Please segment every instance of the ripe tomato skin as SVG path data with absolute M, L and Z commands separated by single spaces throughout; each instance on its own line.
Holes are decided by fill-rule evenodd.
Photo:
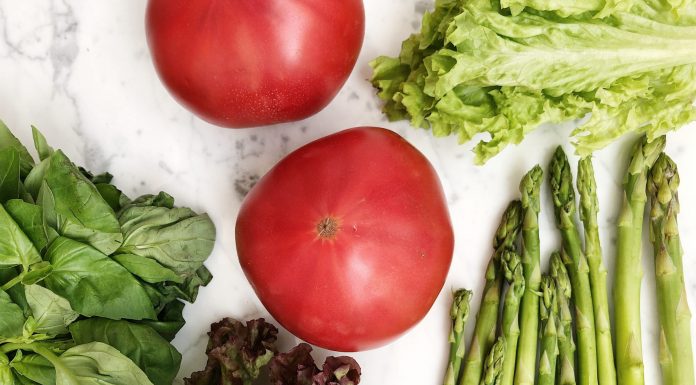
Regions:
M 398 337 L 423 318 L 434 302 L 444 283 L 452 258 L 454 237 L 444 195 L 436 173 L 425 157 L 397 134 L 382 128 L 362 127 L 347 130 L 322 138 L 295 151 L 282 160 L 261 179 L 244 200 L 236 222 L 236 242 L 240 265 L 261 301 L 274 318 L 293 334 L 310 343 L 335 351 L 357 351 L 378 347 Z M 335 219 L 336 227 L 326 226 L 325 218 Z
M 364 9 L 362 0 L 149 0 L 146 17 L 146 26 L 148 42 L 156 70 L 166 87 L 178 101 L 201 118 L 219 126 L 238 128 L 272 124 L 303 119 L 321 110 L 334 98 L 354 67 L 362 44 L 364 33 Z

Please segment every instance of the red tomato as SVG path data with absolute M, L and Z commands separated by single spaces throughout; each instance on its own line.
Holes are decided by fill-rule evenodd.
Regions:
M 248 194 L 240 210 L 236 225 L 236 245 L 241 266 L 260 299 L 274 318 L 292 333 L 311 344 L 338 351 L 358 351 L 383 345 L 405 332 L 423 318 L 434 302 L 444 283 L 453 254 L 453 233 L 443 192 L 435 171 L 425 157 L 400 136 L 383 128 L 363 127 L 346 130 L 315 141 L 293 152 L 271 169 Z
M 249 127 L 298 120 L 317 113 L 332 100 L 346 80 L 355 64 L 362 44 L 364 32 L 364 8 L 361 0 L 149 0 L 146 19 L 148 41 L 156 69 L 164 84 L 179 102 L 200 117 L 214 124 L 227 127 Z

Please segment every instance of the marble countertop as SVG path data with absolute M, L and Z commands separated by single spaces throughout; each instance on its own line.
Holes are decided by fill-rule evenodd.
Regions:
M 381 125 L 400 133 L 429 158 L 440 175 L 447 197 L 456 234 L 454 259 L 444 288 L 428 316 L 406 335 L 386 347 L 354 355 L 362 365 L 364 385 L 440 385 L 446 363 L 448 324 L 447 314 L 452 290 L 463 286 L 474 290 L 477 309 L 493 233 L 505 204 L 516 197 L 520 177 L 536 163 L 547 164 L 554 147 L 561 144 L 571 151 L 567 138 L 570 126 L 541 128 L 482 167 L 474 166 L 471 145 L 458 146 L 455 138 L 433 138 L 427 131 L 410 128 L 406 122 L 388 123 L 379 111 L 380 105 L 369 82 L 369 60 L 381 54 L 397 54 L 402 39 L 419 27 L 422 12 L 432 6 L 432 0 L 366 0 L 366 37 L 358 63 L 342 91 L 324 111 L 304 121 L 257 129 L 229 130 L 214 127 L 192 116 L 169 96 L 155 74 L 145 41 L 143 0 L 97 1 L 62 0 L 0 1 L 0 116 L 26 144 L 31 141 L 30 124 L 40 128 L 54 147 L 62 148 L 74 161 L 96 171 L 108 171 L 115 175 L 115 183 L 131 196 L 164 190 L 176 197 L 179 203 L 210 214 L 217 226 L 218 242 L 207 264 L 216 277 L 201 293 L 197 302 L 185 309 L 186 325 L 173 343 L 184 354 L 180 378 L 203 366 L 208 324 L 226 316 L 242 319 L 267 315 L 242 273 L 235 253 L 234 224 L 241 201 L 251 182 L 289 152 L 310 141 L 336 131 L 357 125 Z M 682 205 L 681 228 L 685 251 L 686 279 L 692 306 L 696 297 L 696 157 L 686 146 L 696 142 L 696 125 L 669 135 L 668 153 L 680 164 Z M 620 188 L 630 137 L 597 153 L 595 165 L 600 191 L 602 239 L 610 275 L 613 269 L 615 223 L 620 201 Z M 655 295 L 651 253 L 646 253 L 642 301 L 647 384 L 659 384 Z M 543 263 L 559 243 L 546 190 L 541 220 Z M 285 347 L 295 343 L 294 337 L 282 331 L 281 342 Z M 316 348 L 317 358 L 332 353 Z

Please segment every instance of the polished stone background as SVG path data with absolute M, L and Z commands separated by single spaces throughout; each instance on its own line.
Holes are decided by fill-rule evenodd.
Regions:
M 290 151 L 321 136 L 355 125 L 382 125 L 402 134 L 431 160 L 443 181 L 456 233 L 456 247 L 450 275 L 441 294 L 428 316 L 405 336 L 385 348 L 354 354 L 364 369 L 364 385 L 435 385 L 441 382 L 446 361 L 450 291 L 465 286 L 480 294 L 494 230 L 507 201 L 517 197 L 517 185 L 524 172 L 538 162 L 547 164 L 553 148 L 561 143 L 572 152 L 566 137 L 572 126 L 539 128 L 520 145 L 510 148 L 483 167 L 474 166 L 471 145 L 458 146 L 455 138 L 432 138 L 426 131 L 413 129 L 403 122 L 389 124 L 379 112 L 379 103 L 367 79 L 371 76 L 368 61 L 381 54 L 397 54 L 401 40 L 419 27 L 422 12 L 432 7 L 432 1 L 400 0 L 365 0 L 367 27 L 364 46 L 355 70 L 339 95 L 324 111 L 305 121 L 265 128 L 232 130 L 216 128 L 192 116 L 169 97 L 155 74 L 145 42 L 144 21 L 145 0 L 96 1 L 72 0 L 0 0 L 0 116 L 27 145 L 31 141 L 30 124 L 40 128 L 54 147 L 62 148 L 75 161 L 95 171 L 108 171 L 116 175 L 115 181 L 129 196 L 167 190 L 182 204 L 210 213 L 218 228 L 218 243 L 207 264 L 216 278 L 184 312 L 188 322 L 174 343 L 184 354 L 181 377 L 203 366 L 208 325 L 226 315 L 243 319 L 267 315 L 240 269 L 235 253 L 234 224 L 239 205 L 250 184 Z M 696 144 L 696 125 L 669 136 L 668 152 L 681 167 L 682 185 L 681 227 L 685 251 L 686 278 L 692 305 L 696 292 L 696 157 L 687 146 Z M 610 278 L 613 267 L 615 223 L 621 197 L 619 190 L 631 137 L 597 153 L 595 166 L 600 189 L 602 237 Z M 647 384 L 658 384 L 656 307 L 651 252 L 644 254 L 645 278 L 642 301 Z M 559 246 L 547 190 L 541 222 L 544 265 L 548 254 Z M 296 343 L 293 337 L 282 331 L 281 343 L 285 346 Z M 316 349 L 319 358 L 331 352 Z

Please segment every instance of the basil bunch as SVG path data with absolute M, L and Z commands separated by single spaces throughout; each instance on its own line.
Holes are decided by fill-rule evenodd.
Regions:
M 37 164 L 27 150 L 4 124 L 0 121 L 0 384 L 80 385 L 88 384 L 139 385 L 170 385 L 179 370 L 181 355 L 169 342 L 185 323 L 182 314 L 184 301 L 193 302 L 200 286 L 205 286 L 213 277 L 203 264 L 212 251 L 216 229 L 207 215 L 200 215 L 187 208 L 174 207 L 174 198 L 163 192 L 131 200 L 112 184 L 110 174 L 95 175 L 74 165 L 63 152 L 51 148 L 38 130 L 33 129 L 34 142 L 40 160 Z

